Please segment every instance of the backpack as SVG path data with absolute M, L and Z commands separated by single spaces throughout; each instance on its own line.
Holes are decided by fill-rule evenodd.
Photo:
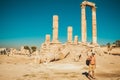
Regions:
M 86 61 L 86 65 L 89 66 L 90 62 L 91 61 L 87 59 Z

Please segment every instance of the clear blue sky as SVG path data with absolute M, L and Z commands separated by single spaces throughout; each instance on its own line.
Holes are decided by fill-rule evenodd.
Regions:
M 67 39 L 67 27 L 69 26 L 73 26 L 73 36 L 78 35 L 79 37 L 79 41 L 81 41 L 81 10 L 80 5 L 83 0 L 0 0 L 0 47 L 19 47 L 23 45 L 35 46 L 39 47 L 44 40 L 46 34 L 51 34 L 52 36 L 52 19 L 53 15 L 58 15 L 59 17 L 59 40 L 64 43 Z M 113 42 L 117 40 L 120 40 L 120 0 L 89 0 L 89 1 L 96 3 L 97 9 L 97 29 L 98 43 L 101 44 L 105 44 L 109 42 Z M 87 32 L 88 40 L 90 43 L 92 38 L 91 25 L 91 10 L 88 6 L 87 8 Z

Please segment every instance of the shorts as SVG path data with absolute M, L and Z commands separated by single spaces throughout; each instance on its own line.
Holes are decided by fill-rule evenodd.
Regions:
M 94 66 L 96 65 L 90 64 L 89 67 L 89 71 L 94 71 L 96 67 Z

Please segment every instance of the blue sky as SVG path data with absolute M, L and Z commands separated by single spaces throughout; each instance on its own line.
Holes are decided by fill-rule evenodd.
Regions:
M 46 34 L 50 34 L 52 40 L 52 19 L 53 15 L 58 15 L 59 17 L 59 40 L 64 43 L 67 39 L 67 27 L 69 26 L 73 26 L 73 36 L 78 35 L 79 39 L 80 42 L 81 40 L 81 10 L 80 5 L 83 0 L 0 0 L 0 47 L 19 47 L 23 45 L 35 46 L 40 47 L 41 43 L 44 42 L 45 36 Z M 96 3 L 97 9 L 97 29 L 98 43 L 101 44 L 105 44 L 109 42 L 111 42 L 111 43 L 117 40 L 120 40 L 120 4 L 119 6 L 120 0 L 88 0 L 95 3 Z M 88 42 L 91 42 L 92 40 L 92 33 L 91 15 L 91 11 L 90 7 L 88 7 L 86 8 L 87 20 L 87 37 Z

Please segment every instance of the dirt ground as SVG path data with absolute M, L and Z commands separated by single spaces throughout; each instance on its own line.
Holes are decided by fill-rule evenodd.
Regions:
M 0 55 L 0 80 L 89 80 L 86 76 L 86 74 L 88 70 L 88 66 L 86 66 L 85 62 L 85 58 L 83 57 L 80 58 L 82 59 L 78 62 L 75 62 L 63 60 L 49 63 L 39 64 L 35 64 L 34 60 L 34 56 L 30 57 L 22 55 L 14 55 L 8 56 L 4 55 Z M 105 54 L 104 56 L 100 56 L 96 55 L 97 63 L 96 69 L 95 72 L 96 79 L 93 80 L 120 80 L 120 56 L 116 55 L 111 55 Z

